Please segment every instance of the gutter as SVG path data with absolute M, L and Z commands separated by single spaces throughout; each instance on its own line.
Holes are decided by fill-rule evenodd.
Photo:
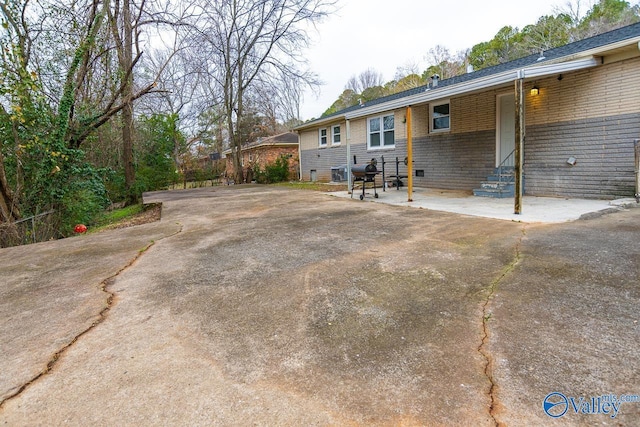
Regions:
M 401 108 L 411 105 L 417 105 L 462 94 L 478 91 L 505 84 L 521 79 L 531 79 L 588 68 L 595 67 L 601 63 L 598 57 L 592 56 L 588 58 L 555 64 L 531 66 L 517 70 L 513 70 L 449 86 L 439 89 L 426 89 L 425 92 L 405 97 L 385 103 L 378 104 L 345 114 L 346 119 L 352 119 Z
M 299 126 L 294 129 L 298 132 L 307 129 L 338 121 L 353 119 L 388 111 L 404 108 L 409 105 L 415 105 L 481 90 L 509 83 L 519 79 L 531 79 L 593 67 L 601 64 L 601 56 L 603 52 L 615 50 L 637 44 L 640 50 L 640 36 L 630 38 L 565 56 L 545 61 L 543 65 L 533 65 L 520 69 L 516 69 L 437 89 L 426 89 L 425 92 L 412 95 L 368 107 L 366 105 L 360 109 L 319 119 Z

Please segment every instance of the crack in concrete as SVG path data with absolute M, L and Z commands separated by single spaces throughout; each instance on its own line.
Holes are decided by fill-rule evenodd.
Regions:
M 76 335 L 73 339 L 53 354 L 47 363 L 45 368 L 40 372 L 21 386 L 17 388 L 15 392 L 4 398 L 0 403 L 0 409 L 3 408 L 6 402 L 17 397 L 29 387 L 53 369 L 59 358 L 83 336 L 88 333 L 104 321 L 108 312 L 112 308 L 114 299 L 116 296 L 115 292 L 109 291 L 108 287 L 114 283 L 115 279 L 138 260 L 157 242 L 152 240 L 148 245 L 138 251 L 134 258 L 121 268 L 113 275 L 101 282 L 100 290 L 107 295 L 106 303 L 102 310 L 98 313 L 98 318 L 89 326 Z M 180 224 L 178 231 L 170 235 L 163 237 L 161 240 L 174 236 L 182 232 L 183 226 Z
M 495 394 L 497 385 L 493 377 L 493 358 L 487 348 L 490 336 L 489 331 L 489 321 L 492 315 L 489 309 L 489 306 L 498 285 L 504 278 L 512 272 L 521 260 L 522 256 L 520 250 L 523 240 L 526 235 L 526 224 L 521 231 L 521 235 L 516 243 L 514 257 L 510 263 L 504 267 L 499 276 L 492 281 L 488 289 L 487 297 L 482 306 L 482 338 L 481 343 L 477 350 L 485 360 L 484 374 L 487 378 L 490 384 L 488 395 L 490 399 L 489 414 L 495 426 L 499 426 L 504 425 L 498 421 L 496 417 L 497 407 L 498 403 Z

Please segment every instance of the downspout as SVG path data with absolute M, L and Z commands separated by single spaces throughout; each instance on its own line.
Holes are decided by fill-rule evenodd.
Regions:
M 526 127 L 523 91 L 524 81 L 524 73 L 519 70 L 517 79 L 515 82 L 515 101 L 516 107 L 515 128 L 515 135 L 516 139 L 515 143 L 514 162 L 515 181 L 514 202 L 514 214 L 522 214 L 523 176 L 523 151 Z
M 351 141 L 350 120 L 346 118 L 346 134 L 347 142 L 346 147 L 347 163 L 348 191 L 349 195 L 352 191 L 352 186 L 351 163 L 351 149 L 350 145 Z
M 635 195 L 636 203 L 640 203 L 640 139 L 635 139 L 634 142 L 635 164 Z M 639 46 L 640 48 L 640 41 Z
M 299 181 L 302 182 L 303 180 L 302 167 L 302 163 L 301 142 L 301 136 L 299 131 L 296 131 L 296 132 L 298 136 L 298 163 L 299 177 Z
M 636 163 L 635 161 L 636 179 L 636 203 L 640 203 L 640 139 L 633 140 L 633 148 L 635 155 Z M 638 50 L 640 50 L 640 42 L 638 42 Z
M 413 163 L 412 156 L 413 158 L 412 145 L 412 110 L 411 106 L 407 106 L 406 111 L 407 140 L 407 156 L 408 196 L 408 202 L 412 202 L 413 184 L 413 171 L 412 169 Z

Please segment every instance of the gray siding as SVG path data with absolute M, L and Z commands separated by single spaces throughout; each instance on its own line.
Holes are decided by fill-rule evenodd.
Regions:
M 487 178 L 495 166 L 495 130 L 468 133 L 435 135 L 416 139 L 413 143 L 414 161 L 414 170 L 424 170 L 425 177 L 414 177 L 414 183 L 419 186 L 447 189 L 471 190 L 479 187 L 479 183 Z
M 558 196 L 582 198 L 613 198 L 623 196 L 634 196 L 634 157 L 633 140 L 640 137 L 640 113 L 541 125 L 528 127 L 525 145 L 525 158 L 526 194 L 540 196 Z M 576 157 L 577 163 L 573 166 L 567 164 L 568 157 Z
M 413 143 L 414 170 L 424 170 L 424 177 L 416 177 L 414 171 L 414 184 L 418 186 L 447 189 L 473 190 L 493 171 L 495 160 L 495 130 L 460 134 L 447 134 L 416 138 Z M 303 164 L 305 165 L 304 180 L 309 180 L 309 170 L 316 169 L 320 181 L 330 181 L 330 168 L 346 163 L 346 146 L 303 151 Z M 406 139 L 396 141 L 396 148 L 392 150 L 383 150 L 367 151 L 364 144 L 351 145 L 351 155 L 356 157 L 358 163 L 364 163 L 374 158 L 379 162 L 378 169 L 381 170 L 382 155 L 386 161 L 385 170 L 387 176 L 395 173 L 395 160 L 397 156 L 400 161 L 399 171 L 403 176 L 408 173 L 403 161 L 406 156 Z
M 310 170 L 316 170 L 318 182 L 327 182 L 331 181 L 331 168 L 346 164 L 346 146 L 342 145 L 337 147 L 323 148 L 318 148 L 310 150 L 301 150 L 301 164 L 303 165 L 302 176 L 302 181 L 310 181 Z
M 310 170 L 317 170 L 318 181 L 328 182 L 331 181 L 331 168 L 347 164 L 346 144 L 340 146 L 320 149 L 306 150 L 302 151 L 302 164 L 304 165 L 303 176 L 304 181 L 310 181 Z M 365 144 L 356 144 L 351 146 L 351 162 L 355 156 L 358 163 L 368 163 L 373 157 L 379 162 L 378 169 L 381 170 L 381 161 L 383 156 L 386 162 L 387 174 L 395 173 L 395 157 L 398 156 L 402 161 L 406 155 L 406 141 L 397 141 L 395 149 L 367 151 Z M 406 170 L 403 163 L 402 167 Z
M 554 196 L 584 198 L 612 198 L 634 196 L 634 159 L 633 140 L 640 137 L 640 113 L 631 114 L 540 125 L 528 126 L 525 147 L 525 194 L 535 196 Z M 478 187 L 492 172 L 495 166 L 495 130 L 468 133 L 433 135 L 413 139 L 414 170 L 424 170 L 424 177 L 416 177 L 414 171 L 414 184 L 418 186 L 447 189 L 471 190 Z M 309 180 L 310 169 L 316 169 L 319 181 L 331 181 L 331 167 L 347 164 L 346 145 L 303 151 L 303 180 Z M 383 155 L 386 159 L 386 176 L 395 173 L 395 156 L 404 161 L 406 154 L 406 139 L 396 141 L 396 149 L 367 151 L 365 143 L 351 145 L 351 156 L 355 155 L 360 164 L 375 158 L 380 162 Z M 566 162 L 569 157 L 576 157 L 577 163 L 572 167 Z M 402 162 L 399 169 L 404 176 L 407 169 Z

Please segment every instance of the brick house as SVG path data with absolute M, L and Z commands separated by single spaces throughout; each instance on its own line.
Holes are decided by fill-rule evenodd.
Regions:
M 249 170 L 253 171 L 257 167 L 264 171 L 266 165 L 274 163 L 280 157 L 284 157 L 288 159 L 289 167 L 289 175 L 290 179 L 299 180 L 299 144 L 298 134 L 293 132 L 288 132 L 277 135 L 263 138 L 259 138 L 255 141 L 243 145 L 242 150 L 242 164 L 245 180 L 250 180 L 252 174 Z M 235 171 L 231 156 L 231 149 L 222 152 L 226 157 L 226 176 L 234 176 Z
M 635 183 L 634 160 L 634 140 L 640 139 L 640 22 L 586 39 L 513 61 L 444 80 L 433 79 L 428 85 L 367 102 L 303 124 L 294 129 L 300 136 L 300 156 L 302 181 L 330 181 L 336 167 L 353 164 L 354 155 L 359 163 L 385 158 L 387 171 L 395 170 L 395 157 L 403 160 L 411 154 L 414 163 L 408 166 L 401 162 L 401 174 L 411 176 L 414 186 L 472 191 L 488 183 L 497 170 L 510 170 L 520 174 L 518 194 L 586 198 L 611 198 L 633 196 Z M 498 189 L 488 195 L 497 197 L 514 194 Z M 520 155 L 516 159 L 516 144 Z M 487 195 L 478 190 L 475 195 Z

